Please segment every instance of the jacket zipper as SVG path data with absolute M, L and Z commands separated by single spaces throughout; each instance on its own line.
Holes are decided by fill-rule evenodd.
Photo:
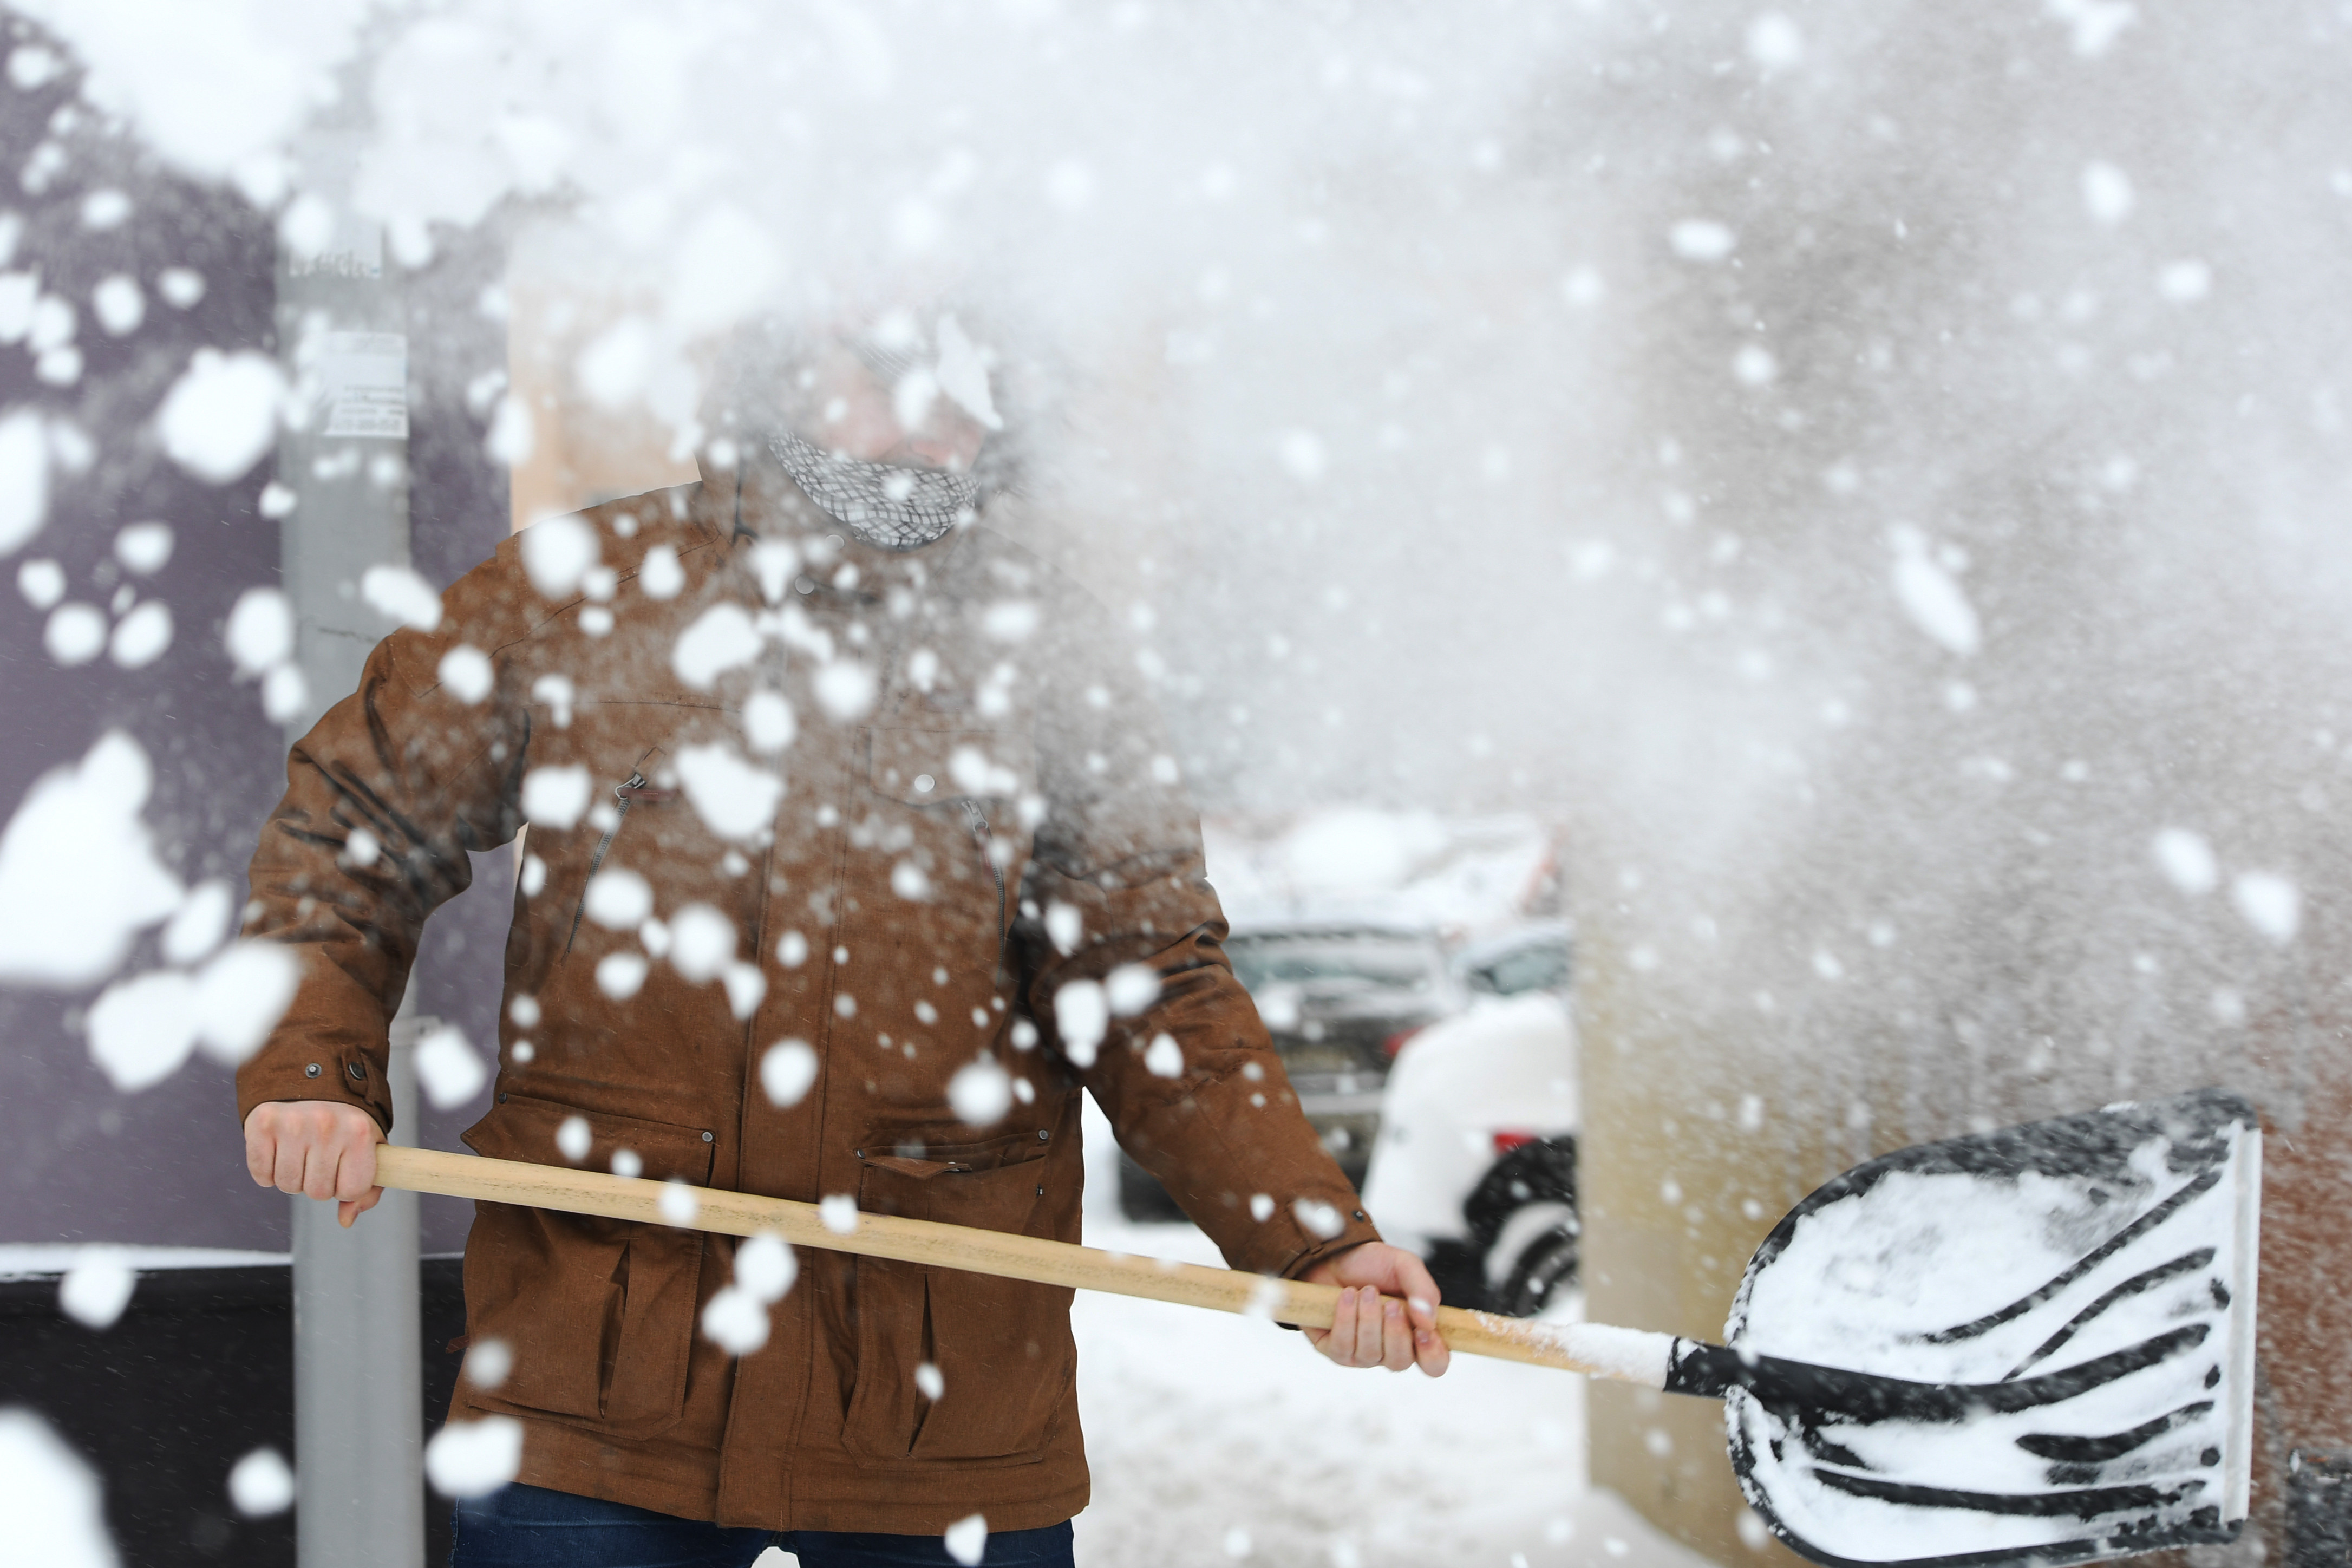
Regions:
M 628 779 L 614 790 L 618 803 L 616 821 L 603 836 L 592 857 L 567 937 L 564 953 L 567 957 L 575 941 L 584 912 L 587 882 L 595 876 L 616 837 L 632 805 L 637 798 L 667 798 L 671 792 L 652 790 L 641 773 L 634 771 Z
M 994 880 L 999 895 L 999 928 L 1001 947 L 1006 934 L 1006 920 L 1008 899 L 1006 883 L 1003 868 L 990 852 L 992 842 L 991 826 L 978 802 L 971 797 L 962 797 L 961 804 L 976 845 Z

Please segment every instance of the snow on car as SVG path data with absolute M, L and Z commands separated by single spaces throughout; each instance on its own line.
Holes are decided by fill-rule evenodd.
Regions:
M 1479 1004 L 1412 1037 L 1386 1079 L 1379 1133 L 1361 1192 L 1387 1240 L 1417 1251 L 1428 1261 L 1446 1302 L 1517 1315 L 1534 1315 L 1577 1276 L 1580 1231 L 1576 1203 L 1576 1148 L 1580 1121 L 1575 1029 L 1564 996 L 1546 988 Z

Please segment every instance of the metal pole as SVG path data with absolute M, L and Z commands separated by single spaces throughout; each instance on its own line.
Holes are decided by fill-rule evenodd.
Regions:
M 325 709 L 354 689 L 367 652 L 391 626 L 361 596 L 359 583 L 369 565 L 409 563 L 405 324 L 401 298 L 385 270 L 382 231 L 341 211 L 357 137 L 327 131 L 302 147 L 303 188 L 331 204 L 326 221 L 314 209 L 283 226 L 276 298 L 278 347 L 298 397 L 278 452 L 278 500 L 293 499 L 281 524 L 282 582 L 298 622 L 298 659 L 308 687 L 310 705 L 288 727 L 299 738 Z M 301 1568 L 421 1568 L 425 1548 L 422 1481 L 417 1205 L 413 1194 L 389 1193 L 349 1231 L 337 1226 L 335 1204 L 293 1199 L 298 1559 Z M 395 1138 L 415 1142 L 414 1002 L 404 997 L 391 1029 Z

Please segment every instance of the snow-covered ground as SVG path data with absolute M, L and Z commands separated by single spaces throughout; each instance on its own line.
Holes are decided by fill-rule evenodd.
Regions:
M 1471 1357 L 1458 1358 L 1444 1379 L 1337 1368 L 1315 1354 L 1300 1336 L 1257 1321 L 1082 1292 L 1074 1309 L 1083 1419 L 1093 1473 L 1093 1503 L 1076 1521 L 1078 1561 L 1094 1568 L 1258 1563 L 1340 1568 L 1390 1564 L 1594 1565 L 1598 1568 L 1702 1568 L 1704 1561 L 1655 1532 L 1614 1495 L 1588 1489 L 1583 1380 L 1565 1374 Z M 1108 1129 L 1088 1106 L 1088 1244 L 1210 1264 L 1221 1262 L 1206 1237 L 1189 1225 L 1131 1226 L 1118 1215 Z
M 1236 1558 L 1283 1565 L 1593 1564 L 1600 1568 L 1697 1568 L 1703 1560 L 1659 1536 L 1612 1494 L 1587 1489 L 1583 1381 L 1565 1374 L 1464 1356 L 1443 1379 L 1336 1368 L 1313 1353 L 1301 1337 L 1260 1321 L 1082 1292 L 1074 1310 L 1083 1420 L 1093 1473 L 1093 1503 L 1076 1521 L 1078 1562 L 1095 1568 L 1231 1564 Z M 1090 1243 L 1214 1264 L 1214 1248 L 1191 1226 L 1099 1226 L 1089 1216 Z

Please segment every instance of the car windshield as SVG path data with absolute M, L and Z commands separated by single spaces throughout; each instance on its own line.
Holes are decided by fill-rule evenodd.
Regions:
M 1471 973 L 1473 984 L 1499 995 L 1513 995 L 1532 990 L 1566 989 L 1570 974 L 1570 951 L 1565 943 L 1542 943 L 1517 949 L 1474 969 Z
M 1433 950 L 1414 941 L 1381 935 L 1318 935 L 1310 937 L 1246 937 L 1229 940 L 1226 947 L 1236 976 L 1252 994 L 1277 985 L 1328 986 L 1368 986 L 1426 992 L 1439 984 L 1439 964 Z

